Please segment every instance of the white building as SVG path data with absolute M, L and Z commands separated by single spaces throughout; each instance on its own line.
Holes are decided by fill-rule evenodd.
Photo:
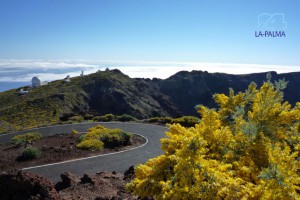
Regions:
M 70 75 L 68 75 L 64 80 L 64 82 L 70 82 L 71 80 L 70 79 Z
M 26 94 L 30 91 L 25 90 L 22 88 L 21 89 L 19 92 L 19 94 Z
M 37 77 L 33 77 L 32 80 L 32 86 L 33 88 L 41 86 L 41 80 Z

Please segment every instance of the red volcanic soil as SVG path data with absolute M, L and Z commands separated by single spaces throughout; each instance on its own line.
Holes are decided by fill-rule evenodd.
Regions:
M 0 173 L 32 166 L 45 164 L 52 163 L 79 158 L 108 153 L 120 151 L 132 148 L 141 145 L 145 142 L 145 138 L 134 134 L 131 141 L 130 145 L 112 148 L 106 148 L 102 150 L 98 151 L 92 151 L 80 149 L 76 148 L 76 144 L 78 144 L 80 135 L 65 134 L 52 135 L 54 136 L 43 137 L 39 140 L 34 142 L 30 145 L 39 149 L 41 153 L 38 159 L 23 160 L 21 156 L 23 151 L 26 147 L 25 145 L 17 146 L 11 143 L 0 143 Z

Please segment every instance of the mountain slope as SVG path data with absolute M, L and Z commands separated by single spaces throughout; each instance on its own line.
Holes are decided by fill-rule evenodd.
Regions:
M 233 88 L 234 92 L 244 91 L 252 81 L 260 86 L 266 80 L 267 72 L 263 73 L 259 73 L 242 75 L 235 75 L 220 73 L 211 73 L 199 71 L 191 71 L 193 72 L 182 71 L 165 80 L 161 80 L 159 85 L 161 92 L 171 97 L 177 108 L 186 115 L 197 115 L 195 108 L 195 105 L 202 104 L 209 107 L 214 107 L 216 106 L 212 98 L 213 94 L 218 93 L 223 93 L 228 94 L 229 88 Z M 282 74 L 278 74 L 275 72 L 271 72 L 272 80 L 273 81 L 285 78 L 286 81 L 289 81 L 288 86 L 284 91 L 285 96 L 285 100 L 288 100 L 291 104 L 295 104 L 298 101 L 300 101 L 300 92 L 299 88 L 300 84 L 300 72 Z
M 59 122 L 61 117 L 73 114 L 94 113 L 101 115 L 109 113 L 120 115 L 125 113 L 140 118 L 145 118 L 149 116 L 169 116 L 178 115 L 179 112 L 169 97 L 159 92 L 150 80 L 138 79 L 132 79 L 121 73 L 118 69 L 109 71 L 99 72 L 86 76 L 72 78 L 70 83 L 62 80 L 52 82 L 47 85 L 41 86 L 37 88 L 33 88 L 28 94 L 19 94 L 20 89 L 12 90 L 0 93 L 0 132 L 19 130 L 23 127 L 32 127 Z
M 260 85 L 266 80 L 267 73 L 262 73 L 243 75 L 233 75 L 221 73 L 211 73 L 199 71 L 188 72 L 184 71 L 178 73 L 165 80 L 157 79 L 133 79 L 123 74 L 118 70 L 107 70 L 84 76 L 72 78 L 70 83 L 62 80 L 52 82 L 46 85 L 34 88 L 27 94 L 19 94 L 20 88 L 0 93 L 0 133 L 10 131 L 50 124 L 54 124 L 59 122 L 61 118 L 75 114 L 81 114 L 90 113 L 94 115 L 103 115 L 109 113 L 117 115 L 128 114 L 138 118 L 145 118 L 155 116 L 197 115 L 195 108 L 196 105 L 201 104 L 211 107 L 215 106 L 211 96 L 216 93 L 228 93 L 230 86 L 236 92 L 245 90 L 251 81 L 253 81 Z M 284 78 L 289 82 L 288 87 L 285 91 L 285 99 L 293 104 L 300 99 L 300 93 L 299 89 L 300 81 L 300 72 L 281 74 L 271 72 L 273 81 Z

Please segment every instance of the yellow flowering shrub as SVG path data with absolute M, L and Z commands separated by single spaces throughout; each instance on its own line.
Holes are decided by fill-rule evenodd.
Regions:
M 152 197 L 156 199 L 264 199 L 300 199 L 300 159 L 299 155 L 300 145 L 300 102 L 293 107 L 287 102 L 283 102 L 283 90 L 287 84 L 283 79 L 273 84 L 268 80 L 259 89 L 255 83 L 251 83 L 246 91 L 235 94 L 231 89 L 229 95 L 221 94 L 213 95 L 219 109 L 210 109 L 204 106 L 197 106 L 201 118 L 200 122 L 190 129 L 177 124 L 170 125 L 166 138 L 161 139 L 162 147 L 164 154 L 150 160 L 144 164 L 138 165 L 135 169 L 136 178 L 127 185 L 127 190 L 132 191 L 134 195 L 142 197 Z
M 85 140 L 76 145 L 77 148 L 91 150 L 100 150 L 104 148 L 104 143 L 101 141 L 97 139 L 89 139 Z
M 14 144 L 19 145 L 30 143 L 41 139 L 42 137 L 42 135 L 40 133 L 36 132 L 28 132 L 28 133 L 17 135 L 15 136 L 11 139 Z
M 79 139 L 80 143 L 76 145 L 76 147 L 84 149 L 97 150 L 99 150 L 103 148 L 103 147 L 112 148 L 119 146 L 123 146 L 127 145 L 131 143 L 132 134 L 127 133 L 119 129 L 110 129 L 100 125 L 97 125 L 97 126 L 89 128 L 86 134 L 81 135 Z

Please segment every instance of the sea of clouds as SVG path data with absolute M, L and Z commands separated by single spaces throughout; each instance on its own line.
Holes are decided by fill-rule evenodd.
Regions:
M 68 74 L 72 77 L 80 75 L 83 70 L 85 75 L 93 73 L 99 70 L 103 71 L 107 68 L 112 69 L 118 69 L 132 78 L 158 78 L 165 79 L 178 72 L 183 70 L 187 71 L 198 70 L 212 72 L 217 72 L 235 74 L 244 74 L 271 71 L 275 71 L 278 73 L 285 73 L 289 72 L 300 71 L 300 66 L 287 66 L 269 65 L 251 64 L 217 63 L 184 62 L 165 62 L 133 61 L 122 61 L 100 60 L 26 60 L 0 59 L 0 91 L 2 91 L 30 84 L 32 77 L 37 76 L 43 81 L 51 81 L 65 78 Z

